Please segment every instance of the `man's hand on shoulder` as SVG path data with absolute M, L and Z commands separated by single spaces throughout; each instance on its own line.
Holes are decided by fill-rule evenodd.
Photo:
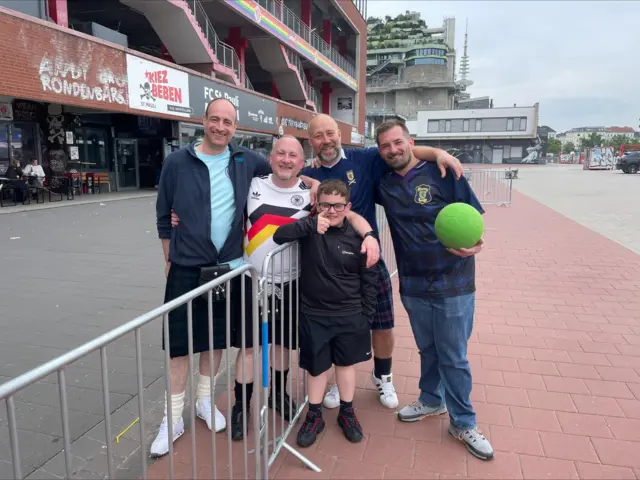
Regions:
M 451 253 L 462 258 L 466 258 L 477 254 L 481 252 L 484 244 L 484 240 L 480 239 L 478 243 L 473 247 L 469 249 L 463 249 L 465 248 L 457 249 L 446 249 Z
M 451 169 L 456 179 L 460 179 L 464 173 L 464 169 L 459 159 L 453 156 L 447 152 L 443 150 L 438 149 L 438 152 L 436 156 L 436 162 L 441 173 L 442 178 L 446 177 L 447 168 Z
M 312 206 L 316 204 L 317 192 L 319 186 L 321 182 L 305 175 L 300 175 L 300 178 L 305 185 L 310 189 L 310 201 Z

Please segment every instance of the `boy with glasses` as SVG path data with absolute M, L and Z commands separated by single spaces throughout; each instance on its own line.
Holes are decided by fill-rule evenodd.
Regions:
M 360 442 L 363 437 L 362 429 L 355 415 L 353 404 L 356 379 L 355 364 L 369 360 L 371 356 L 370 324 L 375 314 L 377 272 L 366 267 L 366 256 L 360 252 L 361 239 L 346 218 L 351 206 L 347 184 L 339 180 L 327 180 L 318 186 L 318 216 L 308 217 L 278 228 L 272 239 L 278 244 L 295 241 L 300 241 L 301 275 L 300 279 L 299 362 L 301 368 L 307 370 L 307 393 L 309 397 L 309 410 L 297 437 L 298 446 L 305 447 L 312 445 L 325 426 L 321 409 L 329 371 L 332 365 L 336 365 L 336 375 L 341 395 L 338 422 L 346 438 L 352 442 Z

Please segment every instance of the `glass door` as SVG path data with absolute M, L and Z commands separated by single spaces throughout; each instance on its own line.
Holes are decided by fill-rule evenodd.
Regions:
M 139 188 L 138 164 L 139 164 L 137 144 L 137 140 L 133 139 L 115 139 L 116 151 L 116 174 L 118 190 L 134 188 Z
M 0 178 L 4 175 L 9 166 L 10 161 L 9 140 L 9 124 L 6 122 L 0 122 Z

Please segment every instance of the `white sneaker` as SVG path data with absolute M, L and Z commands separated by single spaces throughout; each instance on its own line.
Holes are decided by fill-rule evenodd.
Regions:
M 157 436 L 152 444 L 150 448 L 150 455 L 153 457 L 159 457 L 165 455 L 169 452 L 169 437 L 167 416 L 165 416 L 162 421 Z M 184 434 L 184 422 L 183 418 L 181 418 L 173 423 L 173 443 Z
M 207 426 L 211 431 L 212 427 L 212 417 L 211 398 L 198 398 L 196 402 L 196 413 L 198 417 L 202 419 L 206 422 Z M 226 429 L 226 420 L 223 414 L 214 406 L 215 410 L 215 422 L 216 432 L 220 432 Z
M 325 395 L 323 402 L 324 408 L 332 409 L 336 408 L 340 406 L 340 396 L 337 384 L 334 384 L 331 388 Z
M 397 408 L 399 404 L 398 398 L 394 387 L 392 381 L 392 374 L 382 376 L 382 380 L 377 378 L 373 372 L 372 374 L 372 379 L 373 383 L 377 388 L 379 392 L 380 397 L 379 398 L 382 405 L 388 408 L 393 409 Z

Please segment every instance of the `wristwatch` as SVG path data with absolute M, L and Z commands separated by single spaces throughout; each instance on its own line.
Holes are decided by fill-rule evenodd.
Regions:
M 368 232 L 363 236 L 363 239 L 365 239 L 370 236 L 374 238 L 376 238 L 375 232 L 373 230 Z

